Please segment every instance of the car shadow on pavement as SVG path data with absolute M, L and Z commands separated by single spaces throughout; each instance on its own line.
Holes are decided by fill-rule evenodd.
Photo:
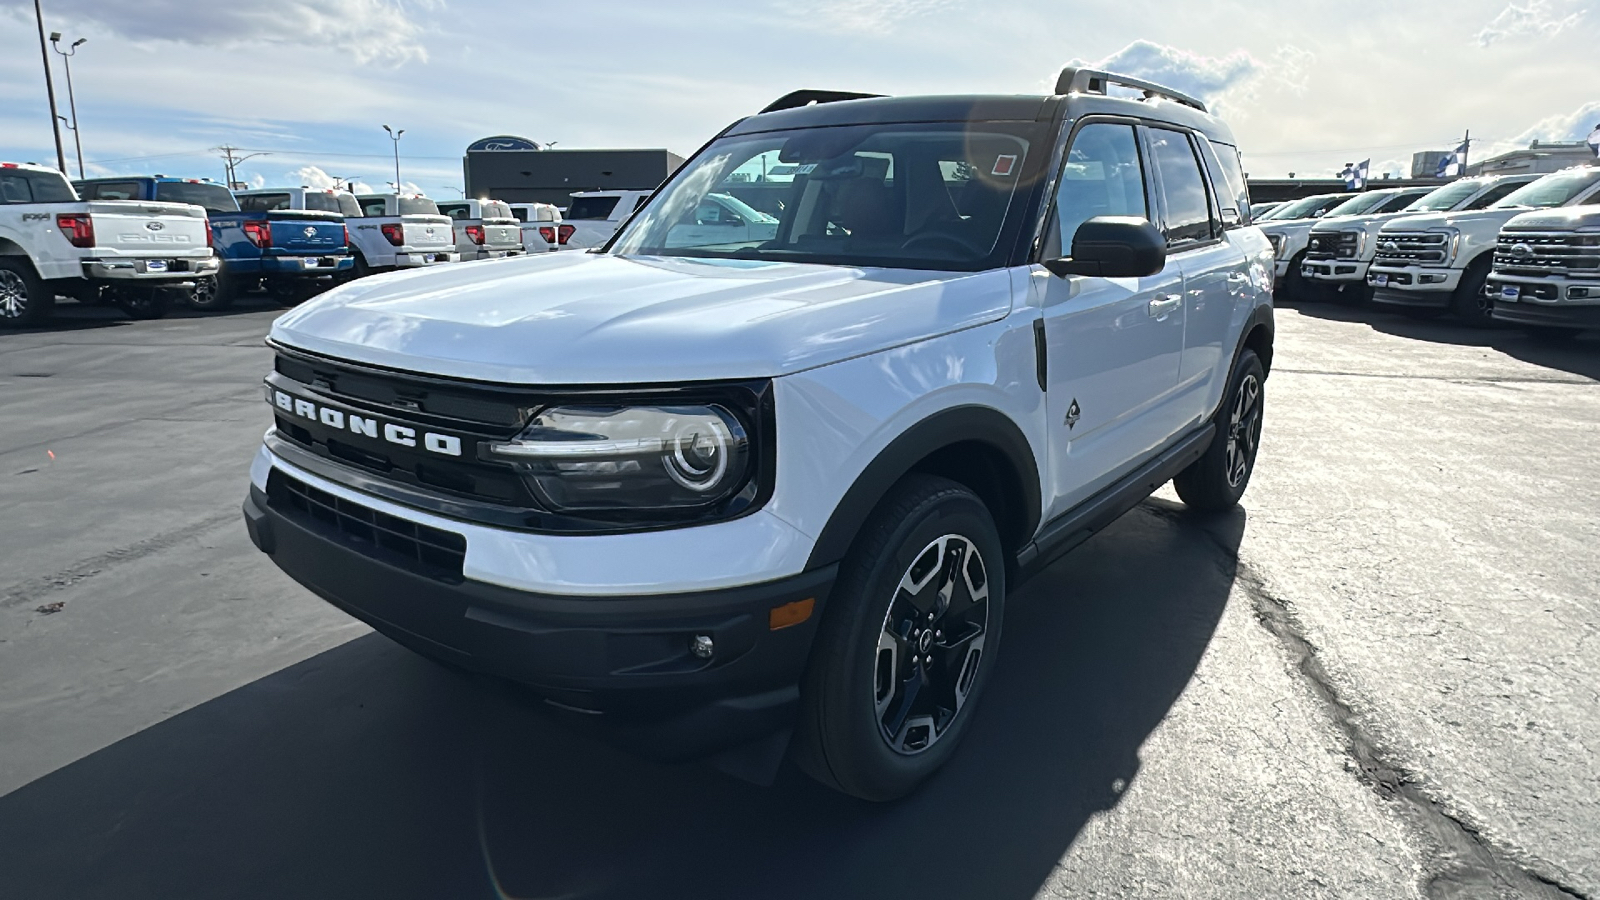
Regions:
M 1415 319 L 1371 305 L 1356 307 L 1333 302 L 1309 302 L 1287 304 L 1303 315 L 1332 321 L 1359 322 L 1385 334 L 1438 343 L 1491 348 L 1525 362 L 1600 381 L 1600 330 L 1590 330 L 1574 338 L 1556 339 L 1538 336 L 1516 327 L 1473 328 L 1447 316 L 1434 319 Z
M 58 300 L 49 319 L 44 323 L 23 328 L 0 330 L 0 336 L 74 331 L 140 325 L 140 321 L 131 318 L 115 306 L 108 304 L 87 304 L 69 300 Z M 240 295 L 228 309 L 213 311 L 196 310 L 185 303 L 177 303 L 160 321 L 221 317 L 266 311 L 284 311 L 288 308 L 265 293 Z
M 869 804 L 829 792 L 787 766 L 770 789 L 744 784 L 700 766 L 665 766 L 642 761 L 555 725 L 524 692 L 438 668 L 374 634 L 359 638 L 161 722 L 0 798 L 0 896 L 68 898 L 237 898 L 805 897 L 882 896 L 1031 899 L 1095 813 L 1114 807 L 1140 770 L 1140 748 L 1187 686 L 1226 607 L 1246 515 L 1203 518 L 1154 498 L 1019 590 L 1008 609 L 1006 642 L 975 726 L 948 768 L 916 794 L 895 804 Z

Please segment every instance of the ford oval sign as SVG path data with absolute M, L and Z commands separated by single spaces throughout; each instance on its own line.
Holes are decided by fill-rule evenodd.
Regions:
M 541 145 L 529 139 L 516 136 L 502 135 L 480 139 L 468 146 L 467 152 L 504 151 L 527 151 L 544 149 Z

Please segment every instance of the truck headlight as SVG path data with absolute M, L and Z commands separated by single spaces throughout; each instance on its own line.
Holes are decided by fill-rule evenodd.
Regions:
M 1286 244 L 1284 235 L 1277 233 L 1268 233 L 1266 236 L 1273 249 L 1273 253 L 1275 258 L 1281 257 L 1283 249 Z
M 751 488 L 753 469 L 749 428 L 730 410 L 719 405 L 557 406 L 540 409 L 515 440 L 488 445 L 488 454 L 513 465 L 538 498 L 555 511 L 577 513 L 690 513 L 709 510 Z

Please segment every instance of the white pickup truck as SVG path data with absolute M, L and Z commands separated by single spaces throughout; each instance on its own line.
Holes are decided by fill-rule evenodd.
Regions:
M 1379 233 L 1375 258 L 1367 273 L 1367 282 L 1374 287 L 1373 302 L 1421 319 L 1449 312 L 1468 324 L 1484 328 L 1493 324 L 1494 301 L 1485 292 L 1502 226 L 1526 211 L 1600 203 L 1600 165 L 1571 167 L 1545 176 L 1518 189 L 1485 209 L 1406 216 L 1387 222 Z
M 601 247 L 650 195 L 650 191 L 630 190 L 598 191 L 576 192 L 571 195 L 572 201 L 563 216 L 563 221 L 573 226 L 574 231 L 564 246 L 580 249 Z
M 491 200 L 467 199 L 437 204 L 440 213 L 453 220 L 455 247 L 462 261 L 519 256 L 525 254 L 520 225 L 507 203 Z
M 454 227 L 451 219 L 441 214 L 435 202 L 421 194 L 390 194 L 357 195 L 363 217 L 347 221 L 357 258 L 355 272 L 357 277 L 373 272 L 457 262 L 461 259 L 455 245 Z
M 82 201 L 59 170 L 30 164 L 0 163 L 0 328 L 37 324 L 49 316 L 58 294 L 86 301 L 105 297 L 133 318 L 155 318 L 164 315 L 179 292 L 191 292 L 197 279 L 218 272 L 205 209 L 190 204 L 116 200 Z
M 560 209 L 552 204 L 536 203 L 509 203 L 512 214 L 519 221 L 523 249 L 530 254 L 554 251 L 564 248 L 575 230 L 575 226 L 564 224 Z

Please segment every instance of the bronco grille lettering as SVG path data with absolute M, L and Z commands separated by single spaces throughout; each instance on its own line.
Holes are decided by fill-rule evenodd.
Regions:
M 322 406 L 278 390 L 269 388 L 273 405 L 284 412 L 328 427 L 409 448 L 419 447 L 419 433 L 417 429 L 399 424 L 361 416 Z M 423 431 L 420 435 L 420 446 L 428 452 L 453 457 L 462 456 L 462 439 L 456 436 Z

